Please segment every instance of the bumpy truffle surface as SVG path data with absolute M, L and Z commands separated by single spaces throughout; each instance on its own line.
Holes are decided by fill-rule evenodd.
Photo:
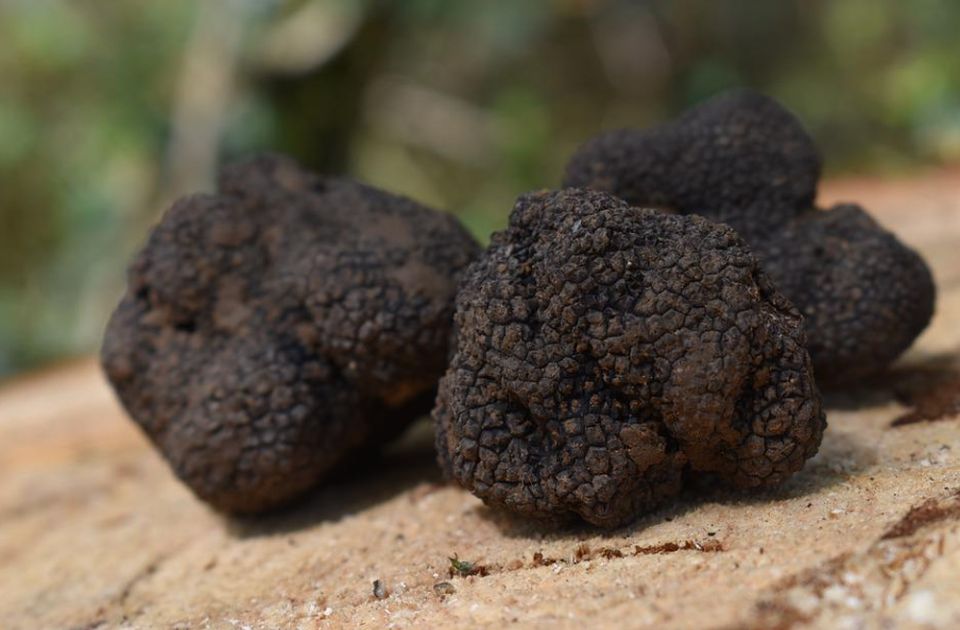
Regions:
M 841 204 L 827 210 L 805 212 L 785 224 L 776 238 L 761 240 L 752 248 L 764 262 L 764 267 L 780 290 L 797 304 L 805 305 L 808 349 L 812 357 L 821 357 L 815 364 L 817 378 L 829 383 L 844 383 L 868 376 L 895 360 L 923 330 L 932 317 L 935 291 L 932 277 L 922 258 L 913 250 L 904 246 L 857 205 Z
M 430 409 L 439 376 L 446 366 L 457 276 L 479 249 L 453 217 L 347 179 L 314 176 L 287 159 L 265 156 L 225 169 L 216 195 L 195 195 L 178 201 L 163 217 L 129 270 L 127 291 L 108 325 L 102 352 L 103 367 L 126 409 L 169 461 L 174 471 L 197 495 L 219 509 L 243 514 L 284 504 L 314 484 L 349 451 L 394 437 L 412 420 Z
M 843 383 L 881 370 L 908 347 L 931 320 L 935 293 L 931 274 L 921 258 L 865 214 L 846 206 L 825 212 L 813 207 L 822 164 L 815 146 L 795 117 L 770 98 L 745 89 L 723 94 L 688 111 L 674 121 L 648 130 L 620 130 L 604 134 L 585 143 L 568 162 L 564 185 L 608 191 L 633 204 L 658 206 L 685 214 L 697 214 L 732 225 L 754 249 L 776 284 L 805 316 L 811 355 L 819 378 L 828 383 Z
M 631 207 L 607 193 L 572 189 L 521 196 L 506 230 L 495 235 L 490 248 L 468 269 L 456 302 L 457 347 L 441 385 L 434 413 L 440 464 L 447 474 L 490 504 L 528 516 L 556 520 L 576 515 L 599 526 L 618 526 L 679 491 L 686 473 L 711 473 L 739 487 L 765 486 L 781 482 L 817 451 L 825 422 L 804 343 L 801 316 L 773 287 L 739 236 L 729 227 L 702 219 Z

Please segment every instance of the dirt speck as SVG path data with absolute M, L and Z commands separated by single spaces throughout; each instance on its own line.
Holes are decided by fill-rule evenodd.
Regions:
M 720 541 L 713 539 L 701 541 L 693 540 L 687 540 L 679 542 L 668 542 L 655 545 L 645 546 L 635 545 L 633 555 L 649 555 L 671 553 L 686 550 L 708 553 L 720 552 L 724 551 L 723 545 Z

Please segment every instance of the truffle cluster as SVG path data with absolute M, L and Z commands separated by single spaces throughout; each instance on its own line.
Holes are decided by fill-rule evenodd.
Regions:
M 568 163 L 564 185 L 608 191 L 632 204 L 659 207 L 685 214 L 698 214 L 730 225 L 739 232 L 761 260 L 776 285 L 805 315 L 808 344 L 819 381 L 827 383 L 848 382 L 881 370 L 903 352 L 929 323 L 933 310 L 935 291 L 931 275 L 920 256 L 897 240 L 856 205 L 844 204 L 824 211 L 813 207 L 822 164 L 817 149 L 796 118 L 773 100 L 751 91 L 737 90 L 716 97 L 666 124 L 646 130 L 620 130 L 604 134 L 585 143 Z
M 446 366 L 457 275 L 478 251 L 478 246 L 451 216 L 347 179 L 314 176 L 287 159 L 266 156 L 226 169 L 216 194 L 183 198 L 167 212 L 130 268 L 128 289 L 109 324 L 102 352 L 103 366 L 126 409 L 165 456 L 178 476 L 200 497 L 225 512 L 256 512 L 285 503 L 318 481 L 351 450 L 389 440 L 432 406 L 437 380 Z
M 284 504 L 314 485 L 349 454 L 392 439 L 432 406 L 439 462 L 445 473 L 491 505 L 544 521 L 579 518 L 602 527 L 620 526 L 678 492 L 691 477 L 708 476 L 745 489 L 778 484 L 801 467 L 818 449 L 826 425 L 813 370 L 820 381 L 837 382 L 863 377 L 893 361 L 927 325 L 933 310 L 934 284 L 923 260 L 853 204 L 821 210 L 814 206 L 821 165 L 817 150 L 795 117 L 768 98 L 743 90 L 718 97 L 668 124 L 645 131 L 620 130 L 591 140 L 569 161 L 564 190 L 525 194 L 485 253 L 452 217 L 345 178 L 313 176 L 285 157 L 263 156 L 224 170 L 217 194 L 183 198 L 167 212 L 130 268 L 127 291 L 109 323 L 102 351 L 104 369 L 127 410 L 193 491 L 220 511 L 254 513 Z
M 693 216 L 678 216 L 632 207 L 607 193 L 572 189 L 526 195 L 517 202 L 506 230 L 495 235 L 489 248 L 467 271 L 456 300 L 457 348 L 441 384 L 434 413 L 439 460 L 446 473 L 489 504 L 532 517 L 555 520 L 576 516 L 603 527 L 620 525 L 679 491 L 688 473 L 711 474 L 740 487 L 768 486 L 782 481 L 817 451 L 825 424 L 798 311 L 778 293 L 740 237 L 730 227 Z

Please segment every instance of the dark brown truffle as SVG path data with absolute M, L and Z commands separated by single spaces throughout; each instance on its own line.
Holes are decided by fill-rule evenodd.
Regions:
M 265 156 L 225 169 L 217 194 L 182 198 L 167 212 L 130 268 L 128 289 L 108 325 L 102 352 L 102 364 L 123 405 L 172 465 L 174 472 L 200 497 L 225 512 L 255 512 L 283 504 L 316 483 L 351 450 L 388 441 L 431 406 L 438 378 L 445 368 L 452 323 L 455 276 L 479 250 L 475 242 L 451 216 L 347 179 L 311 175 L 286 158 Z
M 675 121 L 647 130 L 621 130 L 604 134 L 584 144 L 569 161 L 564 185 L 609 191 L 632 204 L 668 208 L 684 214 L 699 214 L 731 225 L 747 240 L 776 284 L 806 317 L 807 336 L 818 378 L 827 383 L 847 382 L 879 371 L 901 354 L 928 324 L 933 312 L 935 291 L 931 275 L 921 258 L 860 210 L 848 206 L 824 212 L 813 207 L 822 164 L 815 146 L 795 117 L 770 98 L 747 90 L 734 90 L 689 110 Z
M 875 373 L 892 362 L 911 345 L 932 317 L 935 289 L 931 275 L 924 261 L 916 252 L 902 244 L 858 206 L 845 203 L 823 211 L 804 212 L 785 224 L 775 238 L 759 240 L 753 247 L 777 287 L 795 303 L 804 305 L 809 352 L 814 359 L 817 378 L 827 383 L 848 383 Z
M 671 215 L 632 207 L 606 193 L 572 189 L 526 195 L 517 202 L 506 230 L 495 235 L 489 249 L 468 269 L 456 302 L 457 348 L 441 384 L 434 413 L 440 464 L 448 475 L 491 505 L 533 517 L 558 520 L 575 515 L 604 528 L 620 525 L 679 491 L 686 473 L 710 473 L 740 487 L 768 486 L 783 481 L 817 451 L 825 424 L 798 313 L 773 287 L 739 236 L 729 227 L 697 217 Z

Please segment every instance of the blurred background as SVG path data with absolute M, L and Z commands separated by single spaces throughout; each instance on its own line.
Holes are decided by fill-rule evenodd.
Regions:
M 949 0 L 696 0 L 504 0 L 487 2 L 443 0 L 127 0 L 0 0 L 0 378 L 52 361 L 95 351 L 106 319 L 122 290 L 125 264 L 173 197 L 210 188 L 218 164 L 263 148 L 287 152 L 317 170 L 350 175 L 456 213 L 481 240 L 504 225 L 515 196 L 527 190 L 558 185 L 564 161 L 581 140 L 605 128 L 652 124 L 727 87 L 746 85 L 768 92 L 797 113 L 823 148 L 828 173 L 898 174 L 960 161 L 960 3 Z

